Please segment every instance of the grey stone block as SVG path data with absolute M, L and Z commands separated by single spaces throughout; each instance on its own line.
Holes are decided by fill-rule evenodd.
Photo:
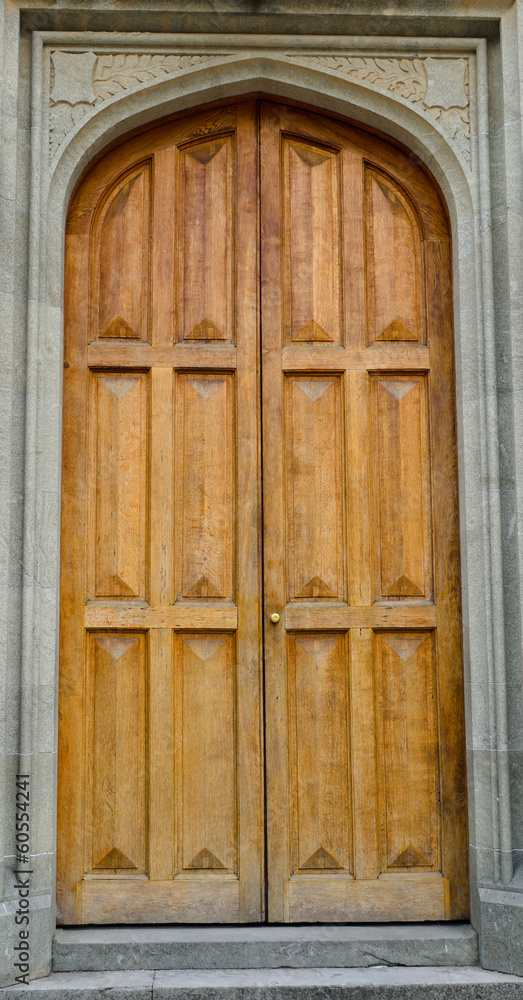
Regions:
M 292 927 L 214 927 L 210 928 L 150 927 L 118 927 L 57 929 L 53 944 L 53 971 L 74 971 L 132 969 L 251 969 L 329 967 L 364 967 L 380 965 L 429 966 L 471 966 L 478 961 L 477 934 L 469 924 L 455 925 L 415 925 Z
M 479 893 L 481 909 L 481 963 L 487 969 L 495 969 L 518 975 L 523 975 L 523 891 L 513 892 L 480 888 Z
M 21 1000 L 103 1000 L 166 1000 L 243 1000 L 361 1000 L 445 1000 L 520 1000 L 523 996 L 523 979 L 483 970 L 476 967 L 456 969 L 424 968 L 387 968 L 366 969 L 335 969 L 313 968 L 305 970 L 286 969 L 276 970 L 163 971 L 159 972 L 59 973 L 33 982 L 27 987 L 19 986 L 6 988 L 1 995 L 17 997 Z
M 2 995 L 17 997 L 22 1000 L 94 1000 L 151 1000 L 153 993 L 153 985 L 154 973 L 150 972 L 136 971 L 123 974 L 117 973 L 67 973 L 49 976 L 45 978 L 34 980 L 27 986 L 19 985 L 4 988 Z

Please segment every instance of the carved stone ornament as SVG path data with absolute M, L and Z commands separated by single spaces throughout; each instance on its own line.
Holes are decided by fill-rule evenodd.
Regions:
M 85 117 L 91 114 L 102 104 L 128 90 L 176 75 L 192 66 L 223 59 L 223 55 L 123 53 L 97 55 L 93 52 L 73 53 L 52 51 L 51 58 L 50 155 L 54 155 L 68 135 Z
M 395 97 L 412 105 L 435 120 L 467 164 L 471 165 L 469 70 L 468 59 L 461 56 L 382 57 L 378 56 L 312 54 L 287 52 L 283 58 L 305 65 L 322 68 L 339 77 L 353 81 L 371 89 L 385 90 Z M 161 79 L 175 76 L 194 66 L 223 60 L 228 54 L 105 53 L 56 51 L 51 52 L 50 135 L 50 152 L 53 157 L 70 132 L 86 117 L 94 113 L 100 105 L 131 89 L 141 88 Z

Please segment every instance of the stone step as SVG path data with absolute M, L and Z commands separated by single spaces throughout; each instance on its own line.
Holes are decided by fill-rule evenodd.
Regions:
M 59 928 L 56 932 L 53 947 L 53 968 L 55 972 L 130 970 L 298 968 L 323 967 L 364 967 L 380 965 L 429 966 L 471 966 L 478 962 L 477 934 L 469 923 L 457 924 L 427 924 L 326 926 L 180 927 L 168 926 Z
M 523 1000 L 523 978 L 491 972 L 473 966 L 454 968 L 406 968 L 402 967 L 229 970 L 193 970 L 56 973 L 44 979 L 35 980 L 27 987 L 18 985 L 5 988 L 0 993 L 1 997 L 16 997 L 20 1000 Z

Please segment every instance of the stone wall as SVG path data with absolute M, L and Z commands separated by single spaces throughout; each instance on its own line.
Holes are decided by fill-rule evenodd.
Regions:
M 523 553 L 523 373 L 523 150 L 522 145 L 523 1 L 466 3 L 453 0 L 386 5 L 378 0 L 309 0 L 305 3 L 232 0 L 57 0 L 5 1 L 1 14 L 2 66 L 0 163 L 2 367 L 0 431 L 2 493 L 0 611 L 2 706 L 0 853 L 4 856 L 0 916 L 0 984 L 12 982 L 17 900 L 14 870 L 25 866 L 16 856 L 14 805 L 17 772 L 31 776 L 31 973 L 43 976 L 49 969 L 54 918 L 57 646 L 64 217 L 72 188 L 91 158 L 106 144 L 137 125 L 210 100 L 260 92 L 306 103 L 374 126 L 411 149 L 431 169 L 447 200 L 453 228 L 457 388 L 472 894 L 472 921 L 480 932 L 482 963 L 488 968 L 523 974 L 523 845 L 523 696 L 520 565 Z

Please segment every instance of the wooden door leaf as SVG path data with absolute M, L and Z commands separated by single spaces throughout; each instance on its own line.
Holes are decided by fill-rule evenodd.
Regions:
M 302 598 L 331 597 L 337 597 L 336 593 L 330 588 L 328 586 L 319 576 L 314 576 L 299 592 L 296 597 Z
M 389 864 L 389 867 L 421 867 L 425 866 L 430 867 L 431 863 L 428 859 L 411 845 L 409 845 L 396 859 Z
M 218 869 L 225 870 L 226 866 L 208 849 L 204 848 L 194 857 L 191 863 L 188 867 L 191 869 Z
M 199 658 L 204 661 L 213 656 L 217 651 L 226 641 L 227 636 L 205 637 L 194 637 L 184 636 L 184 641 Z
M 127 339 L 140 339 L 140 334 L 124 319 L 120 316 L 116 316 L 106 329 L 99 334 L 100 338 Z
M 387 636 L 383 639 L 387 644 L 399 657 L 404 662 L 414 655 L 427 638 L 426 636 L 406 637 L 395 637 Z
M 185 339 L 190 340 L 225 340 L 225 334 L 218 329 L 214 323 L 206 318 L 204 318 L 188 333 L 185 335 Z
M 207 398 L 217 391 L 223 384 L 224 380 L 222 379 L 187 379 L 192 388 L 203 398 Z
M 313 379 L 309 380 L 305 379 L 297 379 L 296 384 L 311 401 L 316 402 L 333 383 L 323 379 Z
M 97 637 L 96 641 L 101 646 L 109 653 L 113 660 L 118 660 L 132 648 L 138 640 L 137 638 L 120 636 L 106 636 L 104 637 Z
M 93 866 L 94 869 L 123 869 L 136 870 L 136 865 L 121 851 L 117 848 L 112 848 L 104 857 Z
M 341 869 L 344 867 L 321 845 L 303 864 L 300 868 L 307 869 Z
M 333 338 L 314 320 L 312 320 L 302 327 L 299 332 L 293 335 L 292 340 L 294 342 L 326 342 L 333 343 Z

